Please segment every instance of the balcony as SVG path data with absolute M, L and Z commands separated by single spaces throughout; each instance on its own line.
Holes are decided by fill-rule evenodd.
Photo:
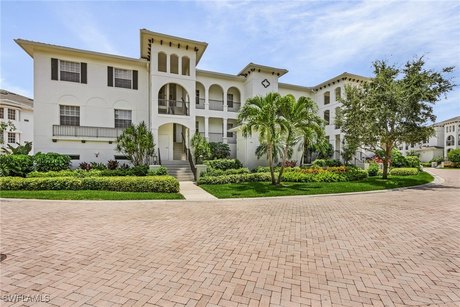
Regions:
M 238 112 L 240 109 L 241 103 L 239 102 L 227 102 L 228 108 L 227 107 L 228 112 Z
M 224 104 L 222 100 L 209 99 L 209 109 L 212 110 L 223 111 L 223 106 Z
M 78 137 L 105 138 L 109 138 L 116 139 L 123 132 L 124 128 L 95 127 L 85 126 L 73 126 L 53 125 L 53 136 L 64 137 Z
M 223 133 L 211 133 L 211 132 L 208 134 L 209 138 L 209 142 L 223 142 Z
M 205 99 L 203 98 L 196 97 L 196 109 L 205 109 Z
M 180 100 L 173 100 L 159 99 L 158 102 L 158 110 L 159 114 L 180 115 L 189 115 L 189 102 L 187 102 Z

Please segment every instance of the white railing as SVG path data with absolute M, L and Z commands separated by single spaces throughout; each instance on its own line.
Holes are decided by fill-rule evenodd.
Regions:
M 60 136 L 83 137 L 106 138 L 117 138 L 123 132 L 124 128 L 95 127 L 87 126 L 74 126 L 56 125 L 52 125 L 53 132 L 53 136 Z
M 223 101 L 221 100 L 209 99 L 209 109 L 212 110 L 223 111 Z

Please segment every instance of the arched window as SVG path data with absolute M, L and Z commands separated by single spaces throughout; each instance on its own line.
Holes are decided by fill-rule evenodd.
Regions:
M 327 110 L 325 111 L 324 112 L 324 120 L 326 123 L 326 125 L 329 125 L 330 123 L 330 112 L 331 111 Z
M 460 145 L 460 132 L 457 137 L 458 143 L 459 147 Z
M 185 56 L 183 56 L 182 59 L 182 75 L 189 76 L 190 76 L 190 61 L 189 57 Z
M 341 97 L 341 87 L 337 87 L 335 90 L 335 100 L 338 101 Z
M 324 93 L 324 104 L 326 105 L 330 103 L 330 92 L 328 91 Z
M 454 136 L 453 135 L 449 135 L 447 138 L 446 142 L 446 146 L 454 146 L 455 142 Z
M 158 71 L 161 72 L 167 72 L 167 55 L 165 53 L 161 52 L 159 52 L 158 55 Z
M 178 74 L 178 56 L 174 54 L 173 54 L 171 55 L 170 56 L 170 73 L 177 74 Z

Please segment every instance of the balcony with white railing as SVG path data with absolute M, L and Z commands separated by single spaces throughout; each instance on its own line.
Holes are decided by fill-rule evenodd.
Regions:
M 209 138 L 209 142 L 223 142 L 223 133 L 215 133 L 211 132 L 208 134 Z
M 76 126 L 56 125 L 52 125 L 53 133 L 53 137 L 63 137 L 86 138 L 102 138 L 115 139 L 120 136 L 125 128 L 96 127 L 88 126 Z
M 196 97 L 196 109 L 205 109 L 205 100 L 204 98 Z
M 176 100 L 158 99 L 158 112 L 159 114 L 180 115 L 190 115 L 189 110 L 189 103 L 185 101 L 180 100 Z
M 224 102 L 221 100 L 213 99 L 209 99 L 209 110 L 212 110 L 223 111 Z
M 228 107 L 227 108 L 228 112 L 239 112 L 241 105 L 241 103 L 239 102 L 229 102 L 228 100 L 227 105 Z

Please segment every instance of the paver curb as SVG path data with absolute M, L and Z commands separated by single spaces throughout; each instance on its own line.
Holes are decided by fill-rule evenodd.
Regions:
M 259 200 L 282 199 L 289 199 L 310 198 L 319 197 L 342 196 L 371 194 L 392 192 L 423 187 L 433 185 L 444 184 L 445 179 L 427 170 L 423 170 L 433 176 L 435 178 L 432 182 L 419 185 L 397 188 L 392 189 L 376 190 L 357 192 L 332 193 L 326 194 L 301 195 L 281 196 L 261 197 L 239 198 L 225 198 L 213 200 L 207 200 L 207 202 L 212 201 L 220 201 L 227 202 L 236 201 Z M 17 202 L 26 201 L 53 202 L 61 202 L 68 203 L 79 202 L 83 203 L 86 202 L 109 203 L 123 203 L 130 202 L 134 203 L 169 202 L 167 203 L 176 202 L 203 202 L 203 200 L 171 199 L 167 200 L 156 199 L 154 200 L 58 200 L 36 199 L 27 199 L 19 198 L 21 199 L 9 198 L 0 198 L 0 202 L 7 201 L 13 201 Z

